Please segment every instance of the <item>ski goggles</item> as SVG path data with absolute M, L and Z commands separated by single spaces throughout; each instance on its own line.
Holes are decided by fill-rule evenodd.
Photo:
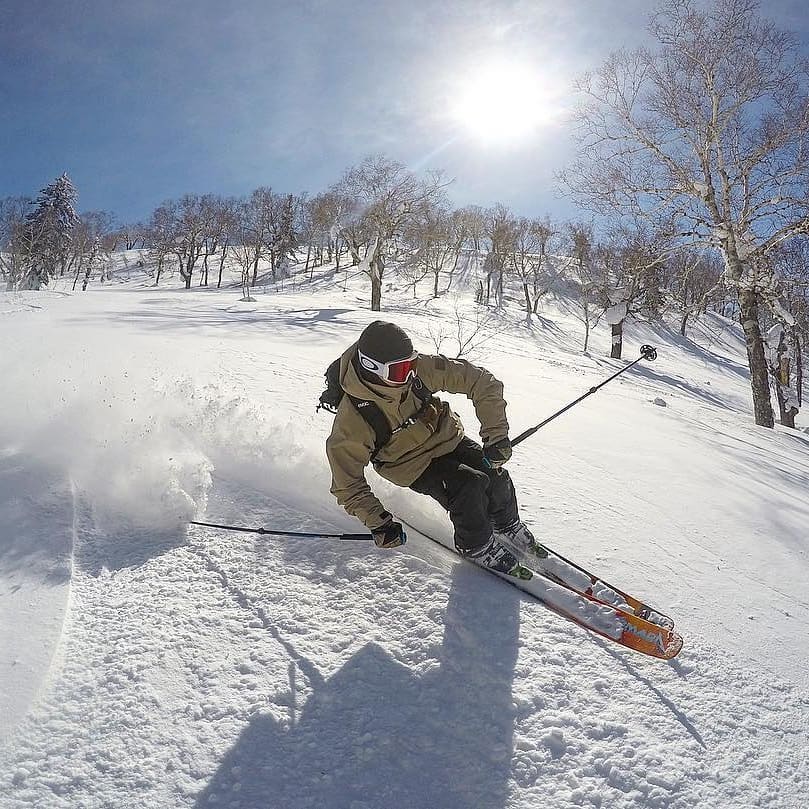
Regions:
M 416 376 L 416 368 L 418 352 L 414 352 L 412 356 L 406 358 L 384 363 L 379 362 L 365 355 L 358 350 L 359 363 L 365 369 L 379 376 L 385 383 L 393 385 L 401 385 L 407 383 Z

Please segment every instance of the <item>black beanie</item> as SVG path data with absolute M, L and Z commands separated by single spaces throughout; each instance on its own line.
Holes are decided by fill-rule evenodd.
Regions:
M 393 323 L 381 321 L 374 321 L 363 330 L 358 342 L 358 348 L 361 353 L 381 363 L 385 363 L 410 357 L 413 353 L 413 345 L 409 337 L 400 327 Z

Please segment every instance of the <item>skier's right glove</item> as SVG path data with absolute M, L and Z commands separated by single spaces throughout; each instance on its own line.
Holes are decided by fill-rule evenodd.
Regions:
M 388 549 L 404 545 L 406 541 L 406 534 L 401 523 L 393 521 L 392 516 L 384 523 L 372 531 L 374 542 L 377 547 Z

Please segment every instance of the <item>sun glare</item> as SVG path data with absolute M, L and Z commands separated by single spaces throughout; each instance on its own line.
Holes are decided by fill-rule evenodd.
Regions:
M 558 105 L 554 104 L 555 89 L 550 79 L 540 75 L 538 71 L 526 65 L 508 62 L 491 62 L 480 66 L 468 75 L 458 89 L 452 109 L 453 118 L 472 136 L 484 142 L 507 142 L 522 139 L 551 122 L 559 114 Z

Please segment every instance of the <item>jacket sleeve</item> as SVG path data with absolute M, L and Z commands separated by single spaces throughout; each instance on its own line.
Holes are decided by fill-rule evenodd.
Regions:
M 366 480 L 364 470 L 369 463 L 374 446 L 374 438 L 371 429 L 359 415 L 349 412 L 341 405 L 335 418 L 331 434 L 326 443 L 326 452 L 332 475 L 331 491 L 338 503 L 351 515 L 356 517 L 372 530 L 384 523 L 387 513 L 384 507 L 373 493 Z
M 463 359 L 450 359 L 442 355 L 419 355 L 419 376 L 430 390 L 464 394 L 472 400 L 481 427 L 480 434 L 484 444 L 492 443 L 508 436 L 509 427 L 506 415 L 506 403 L 503 396 L 503 384 L 486 369 L 476 366 Z

